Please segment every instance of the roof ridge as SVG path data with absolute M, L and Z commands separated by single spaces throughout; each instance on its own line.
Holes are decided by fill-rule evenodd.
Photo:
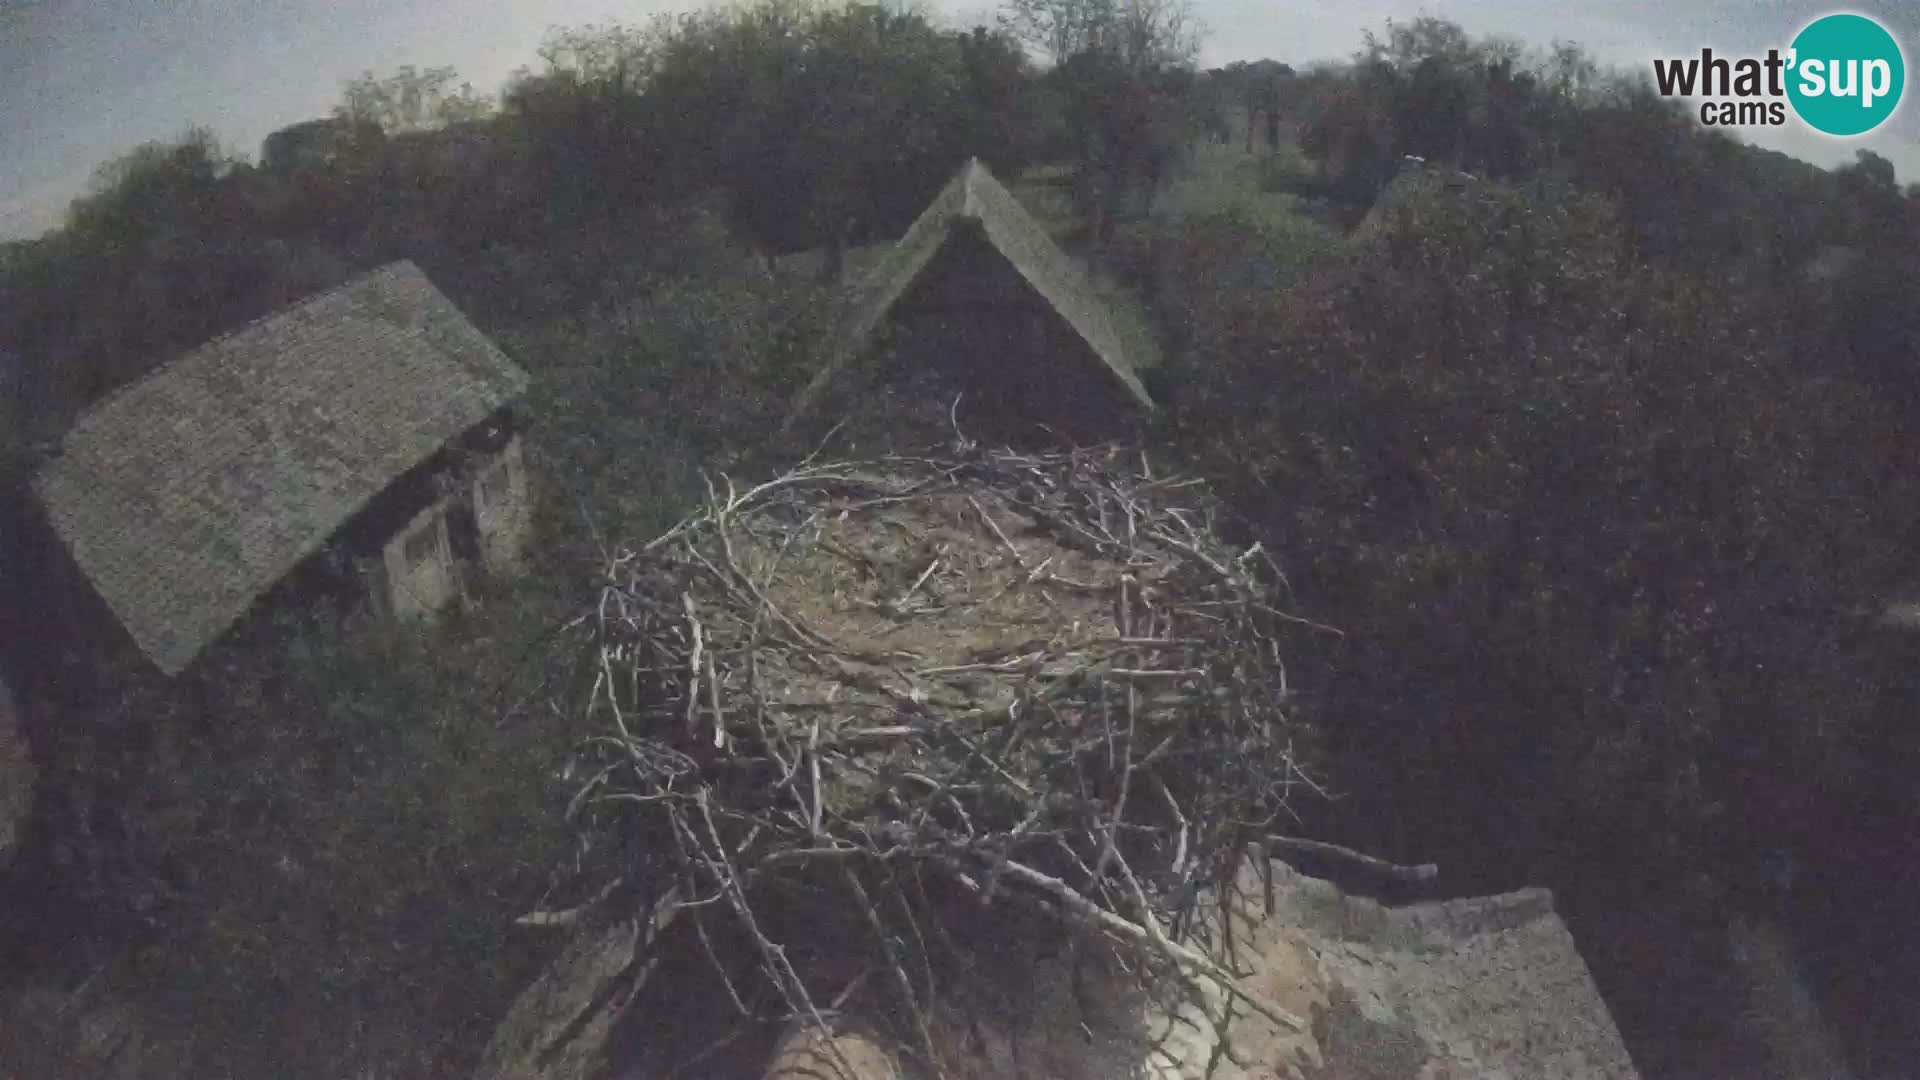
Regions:
M 970 156 L 961 169 L 962 204 L 956 216 L 970 220 L 980 220 L 983 215 L 982 203 L 977 190 L 980 179 L 985 170 L 977 156 Z
M 1156 406 L 1135 371 L 1128 350 L 1094 281 L 1070 260 L 1035 217 L 977 157 L 970 157 L 920 214 L 855 296 L 845 301 L 827 340 L 826 360 L 796 398 L 782 430 L 790 433 L 842 369 L 853 363 L 873 331 L 950 238 L 957 220 L 976 224 L 991 247 L 1087 345 L 1096 359 L 1138 404 L 1151 412 Z

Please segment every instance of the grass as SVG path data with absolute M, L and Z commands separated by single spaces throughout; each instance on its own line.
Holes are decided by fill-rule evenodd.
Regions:
M 1314 176 L 1315 166 L 1292 140 L 1283 141 L 1276 150 L 1269 150 L 1261 140 L 1250 154 L 1238 138 L 1222 144 L 1203 138 L 1195 142 L 1171 186 L 1156 204 L 1156 216 L 1175 218 L 1234 209 L 1263 222 L 1278 224 L 1299 213 L 1301 200 L 1284 190 L 1292 182 Z
M 1019 203 L 1045 228 L 1056 243 L 1067 244 L 1085 225 L 1073 203 L 1071 172 L 1063 172 L 1061 166 L 1044 166 L 1029 171 L 1006 185 Z
M 1287 189 L 1314 176 L 1315 166 L 1293 142 L 1284 142 L 1273 152 L 1258 143 L 1252 155 L 1245 152 L 1243 143 L 1197 142 L 1185 164 L 1154 205 L 1155 223 L 1172 223 L 1189 218 L 1227 213 L 1233 214 L 1272 239 L 1293 240 L 1318 246 L 1339 234 L 1312 212 L 1306 200 Z
M 1145 229 L 1150 232 L 1178 227 L 1182 221 L 1229 213 L 1262 235 L 1271 246 L 1305 252 L 1323 251 L 1337 241 L 1341 233 L 1311 213 L 1304 199 L 1284 190 L 1290 181 L 1312 177 L 1315 166 L 1290 140 L 1273 153 L 1260 146 L 1250 155 L 1239 140 L 1224 144 L 1197 139 L 1179 170 L 1155 199 L 1150 217 L 1121 224 L 1123 230 Z M 1071 172 L 1058 165 L 1032 169 L 1008 185 L 1010 191 L 1076 262 L 1084 266 L 1085 222 L 1072 202 Z M 1139 369 L 1150 369 L 1160 364 L 1166 345 L 1142 297 L 1125 283 L 1103 274 L 1095 280 L 1094 290 L 1105 302 L 1116 329 Z

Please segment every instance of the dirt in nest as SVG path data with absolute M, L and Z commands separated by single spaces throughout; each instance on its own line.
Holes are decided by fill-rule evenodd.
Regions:
M 882 515 L 829 504 L 789 539 L 757 541 L 744 555 L 751 573 L 768 582 L 766 595 L 784 611 L 849 652 L 878 657 L 906 654 L 924 661 L 955 663 L 1021 654 L 1043 644 L 1070 649 L 1094 640 L 1103 624 L 1111 636 L 1112 604 L 1107 585 L 1124 567 L 1065 546 L 1043 533 L 1037 521 L 992 492 L 935 495 L 890 507 Z M 1052 581 L 1033 589 L 1025 579 L 1041 566 Z M 980 520 L 986 513 L 1006 536 L 1004 544 Z M 1009 559 L 1009 547 L 1020 555 L 1019 567 Z

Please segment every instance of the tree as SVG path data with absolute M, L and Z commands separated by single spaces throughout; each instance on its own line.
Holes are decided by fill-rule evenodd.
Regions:
M 1186 0 L 1116 0 L 1092 4 L 1076 0 L 1008 0 L 1002 22 L 1014 34 L 1050 52 L 1055 62 L 1049 76 L 1067 104 L 1067 121 L 1076 165 L 1078 197 L 1090 220 L 1095 251 L 1108 239 L 1117 212 L 1129 193 L 1139 193 L 1148 205 L 1158 184 L 1192 137 L 1197 113 L 1190 103 L 1195 85 L 1194 63 L 1203 29 Z
M 1066 64 L 1074 55 L 1095 50 L 1116 56 L 1125 67 L 1138 70 L 1162 66 L 1192 66 L 1205 31 L 1187 0 L 1007 0 L 1000 16 L 1002 27 L 1013 36 L 1043 51 L 1056 67 Z
M 583 83 L 610 83 L 635 93 L 643 91 L 656 70 L 665 44 L 673 33 L 673 19 L 662 15 L 643 27 L 614 22 L 553 30 L 538 51 L 548 76 L 565 74 Z
M 69 226 L 85 225 L 96 215 L 116 212 L 137 213 L 140 208 L 154 208 L 170 194 L 178 194 L 180 189 L 174 185 L 212 182 L 230 171 L 236 161 L 221 146 L 210 128 L 194 125 L 174 140 L 146 142 L 95 167 L 90 177 L 88 193 L 74 203 L 68 221 Z
M 1857 176 L 1865 188 L 1889 192 L 1898 191 L 1895 167 L 1891 161 L 1871 150 L 1861 149 L 1856 151 L 1856 162 L 1840 170 L 1842 175 Z
M 1192 71 L 1206 30 L 1187 0 L 1118 0 L 1112 14 L 1110 27 L 1101 27 L 1091 47 L 1116 53 L 1124 64 L 1136 70 L 1175 69 Z
M 893 12 L 879 5 L 859 5 L 821 14 L 811 26 L 803 64 L 795 80 L 787 109 L 786 170 L 799 190 L 806 193 L 805 212 L 815 235 L 825 240 L 829 249 L 827 276 L 837 278 L 849 238 L 884 222 L 901 229 L 958 163 L 961 151 L 956 141 L 965 79 L 956 45 L 919 15 Z
M 1396 81 L 1400 96 L 1394 107 L 1402 127 L 1401 152 L 1437 161 L 1461 162 L 1466 157 L 1468 114 L 1475 91 L 1472 69 L 1453 65 L 1439 56 L 1430 54 L 1415 64 L 1411 73 Z
M 960 106 L 964 114 L 960 149 L 966 154 L 979 157 L 1001 176 L 1015 176 L 1040 154 L 1049 122 L 1040 86 L 1020 42 L 1005 30 L 978 26 L 955 36 L 964 83 Z
M 1512 62 L 1502 60 L 1487 63 L 1483 111 L 1478 123 L 1469 126 L 1465 156 L 1468 167 L 1494 178 L 1519 177 L 1531 173 L 1533 161 L 1533 143 L 1540 128 L 1537 122 L 1537 86 L 1533 74 L 1523 71 L 1516 73 Z
M 961 160 L 969 126 L 965 97 L 969 82 L 958 41 L 918 15 L 866 4 L 813 12 L 791 3 L 771 2 L 682 21 L 662 46 L 646 98 L 658 145 L 675 155 L 674 169 L 690 184 L 720 185 L 731 191 L 734 222 L 765 252 L 826 245 L 828 274 L 837 273 L 841 252 L 857 236 L 901 228 Z M 974 59 L 991 66 L 991 41 L 983 39 Z
M 1396 72 L 1407 73 L 1428 60 L 1452 67 L 1465 67 L 1481 59 L 1485 54 L 1460 25 L 1439 17 L 1422 15 L 1407 24 L 1388 19 L 1384 38 L 1369 30 L 1363 32 L 1364 48 L 1356 55 L 1356 62 L 1384 64 Z
M 1577 43 L 1566 41 L 1555 41 L 1539 72 L 1539 81 L 1543 91 L 1560 102 L 1576 105 L 1585 105 L 1589 102 L 1599 79 L 1598 65 Z
M 1017 38 L 1041 50 L 1055 66 L 1063 64 L 1074 54 L 1088 50 L 1102 35 L 1102 28 L 1112 25 L 1118 0 L 1008 0 L 1000 15 L 1001 27 Z
M 539 213 L 569 217 L 610 215 L 658 196 L 678 195 L 723 181 L 718 161 L 727 155 L 723 145 L 754 109 L 738 99 L 717 103 L 709 85 L 692 85 L 690 57 L 724 50 L 726 16 L 710 13 L 679 16 L 658 16 L 642 24 L 610 22 L 552 30 L 539 49 L 542 69 L 516 71 L 502 99 L 507 129 L 523 149 L 524 184 L 548 195 Z
M 1253 153 L 1255 127 L 1262 117 L 1277 118 L 1283 96 L 1282 85 L 1297 75 L 1290 65 L 1267 59 L 1253 62 L 1236 61 L 1223 68 L 1206 73 L 1209 104 L 1217 110 L 1231 106 L 1241 109 L 1245 118 L 1245 152 Z
M 420 131 L 483 118 L 493 112 L 493 103 L 477 94 L 470 83 L 457 83 L 457 71 L 450 67 L 419 69 L 407 64 L 383 79 L 370 70 L 347 84 L 335 115 L 352 123 L 377 125 L 386 134 Z
M 784 141 L 795 134 L 787 125 L 798 113 L 789 95 L 804 59 L 812 17 L 801 5 L 780 0 L 764 0 L 753 5 L 689 17 L 677 23 L 662 43 L 657 68 L 646 90 L 646 115 L 674 189 L 721 187 L 732 193 L 734 220 L 775 250 L 802 243 L 803 224 L 780 221 L 776 203 Z
M 496 101 L 477 92 L 470 82 L 462 81 L 455 92 L 444 95 L 435 103 L 434 112 L 438 125 L 446 126 L 476 123 L 492 116 L 496 109 Z
M 364 160 L 383 141 L 384 133 L 378 124 L 369 119 L 336 116 L 297 123 L 272 133 L 263 141 L 260 158 L 261 167 L 273 173 L 284 174 L 303 169 L 339 167 L 351 161 Z
M 65 366 L 74 396 L 85 402 L 139 374 L 173 348 L 199 343 L 242 312 L 250 317 L 269 277 L 264 240 L 251 225 L 247 203 L 227 197 L 252 171 L 222 148 L 208 129 L 191 128 L 176 141 L 145 144 L 96 168 L 89 193 L 71 204 L 66 229 L 75 259 L 89 269 L 92 312 L 62 344 L 76 352 Z

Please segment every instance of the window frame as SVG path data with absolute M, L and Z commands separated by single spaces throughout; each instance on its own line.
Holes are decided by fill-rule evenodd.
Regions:
M 442 514 L 436 513 L 430 515 L 426 523 L 401 537 L 401 558 L 409 570 L 415 570 L 431 562 L 440 564 L 445 561 L 443 555 L 444 545 L 441 538 Z
M 477 518 L 489 519 L 508 506 L 512 499 L 512 458 L 502 454 L 477 473 L 474 483 L 474 500 Z

